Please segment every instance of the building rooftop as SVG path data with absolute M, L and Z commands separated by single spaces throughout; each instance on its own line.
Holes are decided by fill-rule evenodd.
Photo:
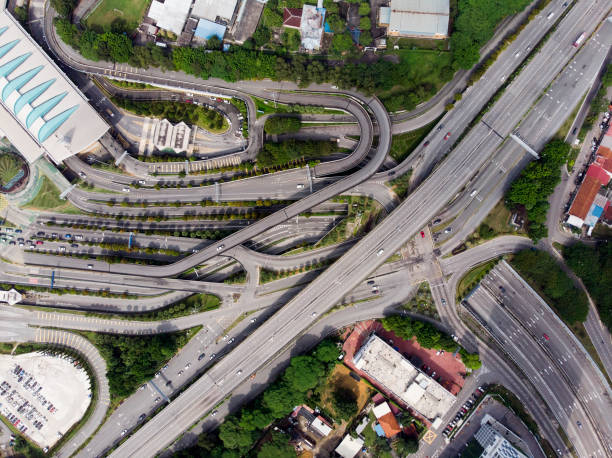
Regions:
M 56 163 L 86 149 L 98 140 L 108 129 L 108 125 L 88 103 L 87 99 L 12 16 L 2 6 L 0 12 L 0 123 L 9 140 L 30 163 L 45 153 Z
M 597 193 L 601 187 L 601 183 L 597 178 L 587 175 L 582 183 L 578 192 L 570 208 L 569 213 L 570 215 L 575 216 L 583 220 L 585 219 Z
M 436 38 L 442 38 L 448 36 L 449 12 L 449 0 L 391 0 L 390 7 L 390 16 L 388 20 L 388 34 L 394 36 L 420 36 Z
M 194 34 L 196 37 L 208 40 L 213 36 L 216 36 L 222 41 L 224 37 L 226 29 L 224 25 L 213 22 L 206 19 L 199 19 L 198 24 L 194 32 Z
M 359 438 L 354 438 L 347 434 L 340 443 L 334 451 L 343 458 L 353 458 L 362 448 L 364 444 L 363 440 Z
M 317 416 L 312 422 L 310 426 L 314 431 L 325 437 L 331 433 L 332 429 L 331 427 L 321 416 Z
M 236 8 L 237 0 L 196 0 L 192 10 L 191 15 L 202 19 L 206 19 L 210 21 L 214 22 L 218 19 L 229 22 L 233 16 Z
M 283 15 L 283 26 L 286 27 L 300 29 L 301 24 L 302 8 L 284 8 Z
M 156 21 L 156 26 L 162 29 L 170 31 L 177 35 L 180 35 L 187 20 L 191 6 L 193 0 L 163 0 L 165 1 L 154 0 L 149 7 L 148 17 Z
M 356 354 L 353 359 L 356 368 L 364 372 L 381 385 L 385 387 L 389 392 L 428 419 L 433 420 L 437 417 L 442 417 L 450 408 L 455 401 L 455 397 L 435 381 L 421 372 L 399 353 L 373 333 Z
M 312 51 L 317 51 L 320 47 L 323 34 L 325 11 L 323 8 L 317 8 L 313 5 L 303 4 L 300 28 L 302 41 L 301 42 L 303 48 Z
M 6 303 L 10 305 L 14 305 L 22 301 L 22 296 L 19 292 L 14 289 L 9 290 L 0 290 L 0 303 Z
M 480 456 L 482 458 L 527 458 L 527 456 L 522 453 L 516 448 L 488 423 L 483 422 L 480 429 L 476 433 L 474 437 L 483 448 L 484 450 Z

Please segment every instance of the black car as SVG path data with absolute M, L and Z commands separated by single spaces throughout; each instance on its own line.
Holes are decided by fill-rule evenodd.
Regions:
M 202 360 L 205 356 L 205 353 L 203 353 L 199 355 L 198 360 L 198 361 Z
M 430 141 L 426 141 L 423 145 L 425 147 L 427 147 L 430 143 Z
M 142 422 L 146 417 L 146 416 L 144 413 L 140 415 L 138 419 L 139 422 Z

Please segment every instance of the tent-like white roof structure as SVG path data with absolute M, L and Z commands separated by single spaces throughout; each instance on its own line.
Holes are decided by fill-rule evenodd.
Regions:
M 85 149 L 97 141 L 108 129 L 108 125 L 89 104 L 87 99 L 2 5 L 0 9 L 0 123 L 9 140 L 29 162 L 33 162 L 42 155 L 47 154 L 56 164 Z

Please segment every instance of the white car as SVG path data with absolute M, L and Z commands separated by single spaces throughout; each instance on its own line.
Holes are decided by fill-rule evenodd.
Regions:
M 225 245 L 221 244 L 223 245 L 220 245 L 217 247 L 217 251 L 220 251 L 224 249 L 225 247 Z
M 297 189 L 302 189 L 304 188 L 304 184 L 298 184 L 297 187 Z
M 384 254 L 384 249 L 380 249 L 377 253 L 377 256 L 380 256 Z
M 123 187 L 123 192 L 130 192 L 130 188 L 126 186 Z

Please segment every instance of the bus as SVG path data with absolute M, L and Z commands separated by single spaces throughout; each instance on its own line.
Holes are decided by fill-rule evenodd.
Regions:
M 585 33 L 583 32 L 584 33 L 580 34 L 573 44 L 573 46 L 577 48 L 581 45 L 585 38 Z

